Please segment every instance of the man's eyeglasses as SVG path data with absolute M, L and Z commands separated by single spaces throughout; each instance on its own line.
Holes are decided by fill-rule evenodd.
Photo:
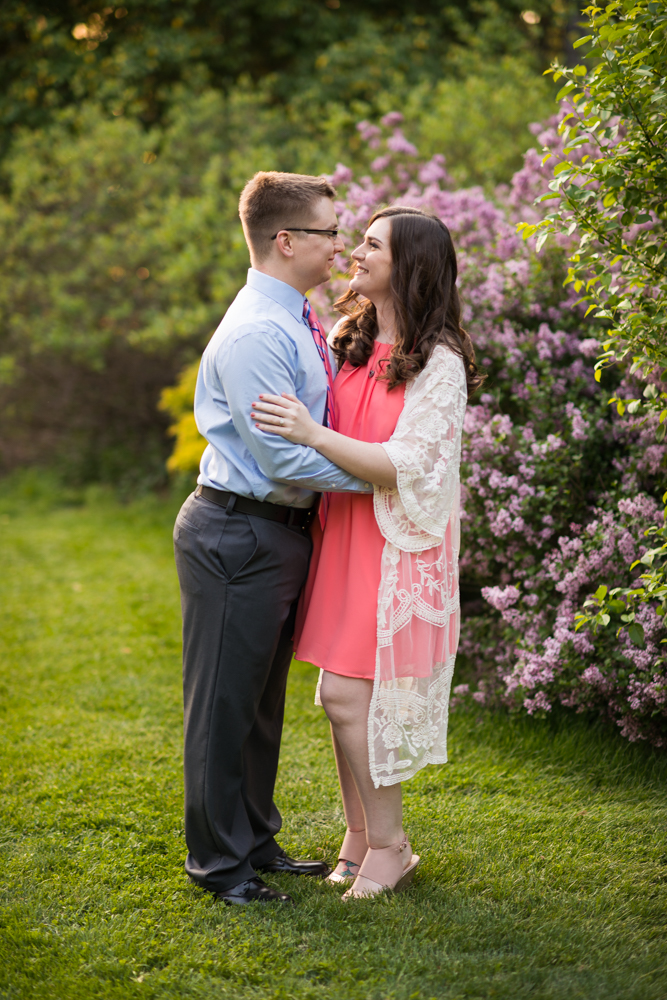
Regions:
M 294 227 L 284 227 L 282 231 L 290 231 L 292 232 L 297 231 L 309 234 L 324 235 L 333 239 L 337 239 L 339 230 L 337 229 L 309 229 Z M 271 237 L 271 240 L 276 240 L 278 233 L 277 233 Z

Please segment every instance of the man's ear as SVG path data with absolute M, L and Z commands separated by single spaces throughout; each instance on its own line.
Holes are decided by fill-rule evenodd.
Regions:
M 275 242 L 281 255 L 287 257 L 293 257 L 294 255 L 293 236 L 287 231 L 281 231 L 277 236 Z

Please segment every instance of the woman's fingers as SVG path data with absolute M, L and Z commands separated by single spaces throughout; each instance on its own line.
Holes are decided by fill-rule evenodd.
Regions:
M 261 396 L 260 398 L 260 402 L 252 402 L 251 406 L 266 413 L 270 413 L 280 415 L 284 415 L 287 413 L 296 413 L 298 409 L 291 402 L 287 403 L 284 399 L 281 404 L 276 404 L 265 401 Z
M 273 425 L 286 426 L 288 422 L 287 417 L 275 416 L 270 416 L 264 413 L 256 412 L 252 411 L 251 417 L 258 420 L 263 423 L 267 423 Z
M 296 399 L 296 397 L 290 397 L 286 394 L 279 395 L 267 394 L 260 394 L 259 399 L 264 402 L 285 406 L 285 399 L 287 398 Z
M 264 422 L 264 418 L 260 418 L 260 420 L 254 425 L 263 432 L 280 435 L 284 437 L 290 433 L 290 428 L 276 424 L 271 424 Z
M 280 396 L 264 393 L 259 395 L 258 400 L 252 403 L 251 416 L 256 422 L 255 427 L 267 433 L 277 434 L 296 442 L 304 440 L 307 430 L 303 425 L 304 417 L 310 419 L 307 409 L 303 405 L 294 394 L 284 393 Z
M 286 408 L 279 406 L 261 400 L 258 402 L 252 402 L 252 407 L 267 413 L 273 413 L 277 414 L 286 412 Z

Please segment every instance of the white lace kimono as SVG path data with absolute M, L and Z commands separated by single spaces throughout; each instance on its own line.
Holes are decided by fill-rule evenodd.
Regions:
M 385 540 L 378 600 L 376 670 L 368 723 L 370 774 L 376 787 L 406 780 L 427 764 L 447 761 L 447 730 L 449 694 L 460 630 L 458 559 L 460 543 L 459 501 L 461 437 L 467 397 L 465 372 L 462 360 L 444 346 L 438 346 L 422 373 L 406 387 L 404 407 L 392 436 L 383 446 L 397 471 L 397 489 L 375 486 L 374 495 L 375 517 Z

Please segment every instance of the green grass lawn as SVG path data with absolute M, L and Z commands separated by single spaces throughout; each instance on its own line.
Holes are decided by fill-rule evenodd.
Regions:
M 570 715 L 542 722 L 496 714 L 452 714 L 449 765 L 425 770 L 405 787 L 406 828 L 423 861 L 413 888 L 405 894 L 341 904 L 336 888 L 281 877 L 270 881 L 295 895 L 297 908 L 226 908 L 188 884 L 183 869 L 179 608 L 170 537 L 176 504 L 152 499 L 124 507 L 101 495 L 82 506 L 57 508 L 13 494 L 0 499 L 2 656 L 1 677 L 2 838 L 0 992 L 2 998 L 294 998 L 397 998 L 562 998 L 656 1000 L 667 997 L 667 915 L 666 754 L 627 744 L 605 725 Z M 334 858 L 344 828 L 324 715 L 312 705 L 316 671 L 305 663 L 293 665 L 277 798 L 285 817 L 281 843 L 293 855 Z

